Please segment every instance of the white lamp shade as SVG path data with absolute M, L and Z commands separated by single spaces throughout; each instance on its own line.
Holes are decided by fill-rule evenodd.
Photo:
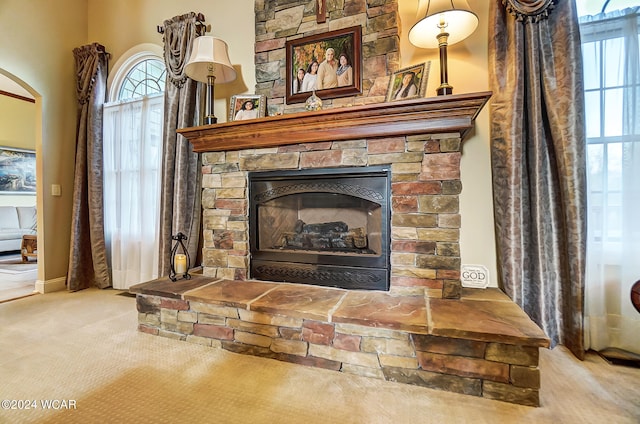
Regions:
M 207 82 L 209 76 L 214 76 L 216 83 L 221 83 L 230 82 L 236 79 L 236 72 L 231 64 L 228 54 L 228 45 L 221 39 L 209 36 L 200 36 L 195 39 L 193 49 L 190 57 L 185 67 L 185 73 L 192 79 L 203 82 Z
M 449 34 L 447 42 L 451 45 L 463 40 L 473 33 L 478 25 L 478 17 L 471 9 L 468 4 L 467 0 L 428 0 L 427 10 L 424 18 L 415 24 L 409 31 L 409 41 L 417 47 L 426 48 L 436 48 L 440 45 L 437 36 L 443 31 Z M 441 22 L 447 25 L 442 29 L 440 28 Z M 422 8 L 420 4 L 418 11 Z

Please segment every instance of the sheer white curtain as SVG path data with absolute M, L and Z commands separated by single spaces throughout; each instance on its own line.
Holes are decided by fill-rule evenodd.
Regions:
M 105 214 L 105 234 L 112 272 L 113 288 L 126 289 L 134 284 L 157 278 L 159 237 L 160 174 L 162 145 L 163 94 L 159 94 L 132 101 L 118 102 L 106 104 L 104 108 L 104 157 L 105 177 L 104 192 Z
M 586 104 L 587 110 L 588 172 L 588 226 L 587 271 L 585 310 L 585 345 L 595 350 L 614 348 L 640 354 L 640 314 L 634 308 L 630 300 L 630 288 L 640 278 L 640 55 L 638 37 L 640 6 L 619 11 L 581 18 L 581 33 L 583 48 Z

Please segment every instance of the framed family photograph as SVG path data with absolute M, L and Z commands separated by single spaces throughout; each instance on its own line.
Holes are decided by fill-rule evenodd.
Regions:
M 0 194 L 36 194 L 36 162 L 35 151 L 30 150 L 6 147 L 0 147 Z
M 265 116 L 266 104 L 266 99 L 264 95 L 244 94 L 246 95 L 235 95 L 231 97 L 229 111 L 228 122 L 235 121 L 253 119 L 263 117 Z
M 390 78 L 387 94 L 386 101 L 392 101 L 405 100 L 415 98 L 421 98 L 425 96 L 431 61 L 399 70 L 393 73 Z
M 323 99 L 342 97 L 361 94 L 362 78 L 361 61 L 361 26 L 356 26 L 286 41 L 286 103 L 304 102 L 315 91 L 316 95 Z

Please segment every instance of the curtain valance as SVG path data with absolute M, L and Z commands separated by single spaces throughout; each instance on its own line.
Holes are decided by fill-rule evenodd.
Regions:
M 554 0 L 502 0 L 502 3 L 510 14 L 514 15 L 518 21 L 531 22 L 538 22 L 539 20 L 546 19 L 551 11 L 554 7 Z
M 191 12 L 164 21 L 164 59 L 167 71 L 167 80 L 178 88 L 182 88 L 187 79 L 185 71 L 185 66 L 188 60 L 192 50 L 193 41 L 196 37 L 197 33 L 198 14 Z

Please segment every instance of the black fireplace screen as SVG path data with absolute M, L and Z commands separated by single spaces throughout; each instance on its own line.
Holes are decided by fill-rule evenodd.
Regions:
M 263 172 L 249 173 L 251 278 L 271 281 L 290 282 L 356 289 L 389 290 L 389 167 L 368 167 L 364 168 L 341 168 L 313 170 Z

